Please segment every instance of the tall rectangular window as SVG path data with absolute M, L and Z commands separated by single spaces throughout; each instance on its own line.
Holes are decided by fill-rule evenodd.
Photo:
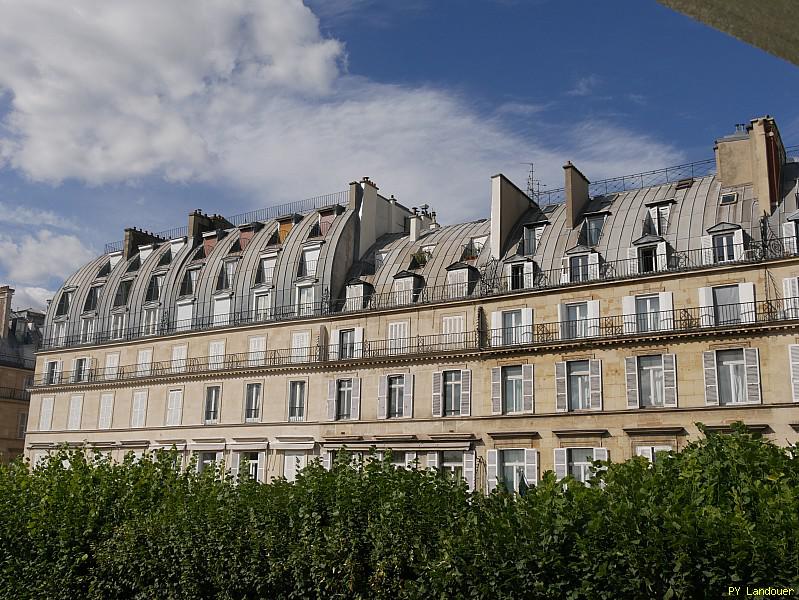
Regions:
M 746 388 L 746 377 L 744 355 L 743 348 L 733 350 L 720 350 L 716 353 L 719 401 L 720 405 L 747 403 Z
M 524 264 L 515 264 L 511 265 L 510 272 L 510 290 L 519 290 L 525 288 L 525 281 Z
M 563 324 L 564 338 L 571 339 L 586 337 L 588 332 L 588 304 L 584 302 L 566 305 L 565 316 L 567 322 Z
M 149 308 L 145 308 L 143 314 L 143 320 L 142 331 L 143 335 L 152 335 L 156 334 L 158 330 L 159 310 L 157 307 L 151 307 Z
M 660 330 L 660 304 L 658 295 L 637 296 L 635 301 L 636 305 L 636 311 L 637 331 L 640 333 Z
M 353 384 L 351 379 L 343 379 L 337 381 L 336 406 L 336 420 L 347 420 L 351 419 L 352 405 L 352 396 Z
M 589 276 L 588 255 L 577 255 L 569 258 L 569 268 L 570 282 L 574 283 L 588 280 Z
M 299 286 L 297 289 L 297 314 L 301 316 L 314 315 L 314 290 L 313 286 Z
M 219 422 L 221 403 L 221 386 L 210 386 L 206 388 L 203 419 L 205 424 L 215 424 Z
M 521 485 L 524 480 L 525 464 L 525 453 L 523 449 L 509 449 L 507 450 L 500 450 L 498 457 L 501 463 L 501 471 L 502 480 L 508 491 L 512 493 L 521 491 Z
M 38 429 L 40 431 L 49 431 L 52 426 L 52 422 L 54 403 L 54 397 L 43 397 L 41 400 Z
M 401 375 L 388 376 L 387 382 L 388 394 L 388 418 L 398 418 L 403 417 L 403 410 L 405 387 L 405 377 Z
M 211 341 L 209 345 L 208 368 L 214 370 L 223 368 L 225 360 L 225 341 Z
M 447 274 L 447 282 L 448 292 L 447 297 L 452 298 L 460 298 L 468 295 L 469 287 L 469 269 L 464 268 L 451 270 Z
M 507 414 L 521 412 L 523 409 L 522 386 L 522 365 L 514 366 L 502 367 L 503 412 Z
M 262 385 L 259 383 L 251 383 L 246 386 L 245 422 L 256 422 L 260 420 L 261 416 L 261 399 Z
M 339 351 L 338 355 L 340 359 L 352 359 L 355 354 L 355 329 L 346 329 L 339 332 Z
M 152 357 L 152 349 L 143 349 L 138 351 L 137 355 L 136 376 L 141 377 L 145 377 L 151 375 Z
M 183 390 L 170 390 L 168 393 L 167 403 L 166 426 L 177 426 L 181 424 L 182 419 L 183 397 Z
M 254 296 L 255 300 L 255 312 L 256 320 L 261 321 L 269 320 L 271 313 L 271 302 L 269 293 L 259 293 Z
M 646 246 L 638 249 L 638 273 L 647 273 L 657 271 L 657 251 L 656 246 Z
M 189 296 L 194 294 L 195 292 L 200 269 L 195 268 L 187 271 L 186 272 L 181 283 L 180 296 Z
M 714 262 L 718 263 L 731 261 L 735 260 L 734 234 L 730 233 L 731 234 L 721 234 L 713 236 L 713 250 Z
M 276 260 L 274 257 L 267 257 L 265 258 L 261 258 L 259 265 L 259 271 L 256 278 L 257 279 L 257 283 L 268 286 L 272 285 Z
M 289 421 L 304 421 L 305 417 L 305 405 L 306 381 L 292 381 L 289 385 Z
M 502 311 L 502 322 L 503 330 L 502 339 L 503 345 L 513 345 L 521 342 L 522 334 L 522 311 L 520 310 Z
M 224 262 L 219 272 L 216 289 L 217 291 L 230 289 L 233 285 L 237 266 L 237 261 L 233 260 L 229 260 Z
M 159 300 L 162 292 L 165 276 L 163 275 L 153 275 L 150 280 L 146 294 L 145 301 L 150 302 Z
M 527 256 L 531 256 L 535 254 L 538 244 L 538 239 L 540 236 L 540 227 L 524 227 L 524 254 Z
M 567 452 L 567 465 L 568 473 L 576 480 L 584 483 L 588 482 L 592 475 L 591 469 L 594 455 L 593 448 L 569 448 Z
M 90 317 L 85 317 L 81 319 L 81 343 L 90 343 L 95 341 L 95 336 L 96 318 Z
M 103 374 L 105 380 L 113 380 L 118 377 L 119 369 L 119 353 L 108 353 L 105 357 L 105 364 Z
M 442 332 L 444 336 L 444 340 L 443 341 L 445 345 L 453 345 L 457 346 L 464 343 L 465 339 L 465 320 L 463 315 L 456 315 L 452 316 L 446 316 L 442 317 Z
M 66 291 L 62 293 L 62 294 L 57 305 L 56 316 L 64 316 L 68 314 L 70 309 L 73 292 L 71 291 Z
M 48 361 L 45 366 L 45 370 L 44 381 L 45 385 L 52 385 L 58 383 L 60 378 L 59 369 L 59 361 Z
M 120 282 L 115 295 L 114 302 L 114 307 L 126 306 L 127 304 L 132 286 L 133 280 L 129 279 Z
M 67 429 L 70 430 L 79 430 L 81 426 L 82 407 L 83 397 L 79 395 L 73 395 L 70 399 L 68 414 Z
M 74 365 L 72 381 L 77 383 L 89 380 L 88 379 L 87 358 L 79 358 L 74 361 Z
M 258 481 L 258 472 L 260 464 L 260 457 L 258 452 L 243 452 L 240 456 L 240 463 L 247 463 L 247 476 L 254 481 Z
M 714 305 L 715 319 L 717 325 L 737 324 L 741 322 L 741 308 L 739 290 L 739 285 L 732 285 L 730 286 L 720 286 L 712 288 Z
M 17 428 L 17 438 L 22 440 L 25 436 L 26 430 L 27 429 L 28 413 L 24 412 L 18 413 Z
M 567 361 L 567 389 L 569 404 L 569 410 L 579 410 L 590 409 L 589 382 L 589 360 Z
M 588 246 L 594 246 L 598 244 L 602 231 L 605 218 L 602 215 L 597 217 L 590 217 L 586 219 L 586 242 Z
M 388 325 L 388 348 L 390 354 L 401 354 L 407 351 L 410 341 L 408 338 L 408 321 L 399 321 L 397 322 L 390 322 Z
M 147 390 L 138 390 L 133 392 L 131 419 L 131 428 L 141 428 L 145 426 L 147 405 Z
M 463 464 L 464 460 L 463 451 L 442 451 L 441 454 L 439 466 L 439 470 L 445 475 L 447 475 L 457 481 L 463 478 Z
M 461 409 L 461 370 L 450 370 L 443 372 L 442 376 L 444 403 L 443 416 L 455 416 L 460 415 Z
M 292 332 L 291 355 L 291 361 L 295 363 L 300 363 L 310 361 L 310 332 L 306 331 Z
M 110 333 L 111 339 L 117 340 L 123 338 L 125 333 L 125 325 L 126 317 L 125 313 L 113 313 L 111 319 L 111 331 Z
M 114 394 L 112 393 L 103 393 L 100 398 L 100 404 L 98 424 L 98 429 L 110 429 L 112 425 Z
M 55 345 L 62 345 L 66 344 L 66 337 L 67 321 L 59 321 L 54 323 L 53 328 L 54 331 L 53 336 L 53 341 Z
M 664 394 L 663 361 L 661 355 L 652 355 L 650 356 L 639 356 L 637 360 L 638 364 L 638 372 L 639 398 L 640 406 L 645 407 L 662 407 L 664 404 Z
M 403 277 L 395 280 L 393 286 L 395 303 L 400 305 L 413 303 L 414 289 L 414 277 Z

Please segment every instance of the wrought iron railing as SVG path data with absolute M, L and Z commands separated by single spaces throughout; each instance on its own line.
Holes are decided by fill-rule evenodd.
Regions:
M 46 372 L 35 377 L 34 386 L 107 382 L 220 371 L 285 367 L 304 367 L 320 363 L 331 364 L 343 361 L 421 355 L 438 355 L 449 352 L 488 351 L 513 347 L 529 347 L 580 343 L 605 339 L 622 339 L 626 337 L 683 334 L 712 330 L 714 334 L 725 330 L 738 331 L 743 327 L 796 321 L 799 325 L 799 297 L 773 300 L 698 307 L 538 323 L 513 327 L 376 340 L 371 340 L 345 345 L 333 344 L 191 358 L 104 368 L 98 367 L 58 373 Z
M 35 367 L 35 359 L 13 354 L 0 353 L 0 365 L 33 370 Z
M 30 395 L 29 390 L 6 387 L 0 387 L 0 399 L 4 399 L 26 401 L 30 400 Z

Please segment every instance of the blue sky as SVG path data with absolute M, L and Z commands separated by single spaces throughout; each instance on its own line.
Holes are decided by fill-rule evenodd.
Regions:
M 0 0 L 0 279 L 17 287 L 16 306 L 41 305 L 69 273 L 132 225 L 157 230 L 182 225 L 193 208 L 230 214 L 344 189 L 349 181 L 367 175 L 407 205 L 431 204 L 445 223 L 488 216 L 489 176 L 502 171 L 524 187 L 527 161 L 533 160 L 548 187 L 561 186 L 561 165 L 569 158 L 593 180 L 710 157 L 714 139 L 731 131 L 734 124 L 769 112 L 777 118 L 786 144 L 799 143 L 798 69 L 787 63 L 666 9 L 653 0 L 572 1 L 520 0 L 307 0 L 215 0 L 168 4 L 154 0 L 120 0 L 114 3 Z

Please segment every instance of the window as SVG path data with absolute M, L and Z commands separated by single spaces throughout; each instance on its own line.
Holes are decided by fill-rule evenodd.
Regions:
M 348 420 L 351 418 L 352 406 L 352 393 L 353 385 L 351 379 L 343 379 L 337 381 L 336 400 L 336 420 Z
M 570 277 L 569 281 L 573 283 L 577 282 L 586 281 L 589 279 L 589 256 L 584 254 L 585 255 L 580 255 L 569 257 L 569 273 Z
M 289 383 L 289 421 L 304 421 L 305 415 L 305 399 L 306 381 L 293 381 Z
M 502 311 L 502 345 L 511 345 L 521 343 L 522 335 L 522 310 Z
M 387 414 L 388 418 L 399 418 L 403 417 L 403 408 L 405 388 L 405 379 L 404 375 L 393 375 L 387 377 L 388 403 L 388 409 Z
M 235 275 L 237 266 L 237 261 L 229 260 L 224 262 L 219 272 L 217 279 L 217 284 L 216 289 L 217 291 L 230 289 L 233 285 Z
M 270 286 L 272 285 L 276 261 L 276 257 L 268 257 L 266 258 L 261 258 L 259 263 L 258 272 L 256 276 L 256 283 L 261 285 Z
M 523 486 L 525 470 L 525 453 L 523 449 L 510 449 L 499 451 L 500 467 L 501 478 L 508 491 L 518 493 L 524 490 Z
M 56 345 L 62 345 L 66 343 L 66 335 L 67 321 L 60 321 L 55 323 L 54 324 L 54 333 L 53 337 Z
M 600 216 L 596 217 L 591 217 L 587 218 L 585 223 L 586 229 L 586 244 L 589 246 L 594 246 L 598 244 L 602 231 L 605 218 L 604 216 Z
M 266 338 L 263 336 L 257 336 L 253 337 L 250 337 L 248 341 L 248 366 L 260 366 L 266 364 Z
M 635 300 L 636 306 L 636 313 L 637 331 L 641 333 L 661 330 L 660 316 L 660 304 L 658 295 L 652 295 L 650 296 L 637 296 Z
M 254 481 L 259 481 L 258 473 L 260 466 L 260 452 L 244 452 L 240 454 L 240 463 L 247 463 L 247 476 Z
M 644 273 L 653 272 L 657 270 L 657 250 L 656 246 L 648 246 L 646 247 L 642 247 L 638 249 L 638 273 Z
M 151 372 L 152 354 L 152 349 L 143 349 L 138 351 L 137 356 L 137 361 L 136 376 L 141 377 L 149 376 Z
M 156 334 L 158 330 L 159 310 L 156 306 L 149 308 L 145 308 L 143 315 L 143 325 L 142 327 L 143 335 L 152 335 Z
M 288 450 L 284 452 L 284 476 L 287 481 L 295 481 L 298 473 L 304 468 L 306 459 L 304 451 L 288 451 Z
M 183 397 L 183 390 L 177 389 L 179 390 L 170 390 L 168 393 L 167 403 L 166 426 L 177 426 L 181 424 L 182 419 Z
M 231 296 L 228 294 L 224 294 L 213 298 L 213 326 L 222 326 L 230 324 L 231 310 Z
M 221 399 L 221 386 L 210 386 L 206 388 L 203 418 L 204 424 L 214 424 L 218 423 L 220 415 Z
M 86 343 L 93 342 L 95 337 L 95 331 L 96 319 L 92 317 L 81 318 L 81 343 Z
M 454 316 L 446 316 L 442 317 L 442 324 L 443 342 L 445 346 L 454 345 L 456 346 L 464 343 L 465 339 L 465 334 L 464 330 L 465 324 L 465 320 L 463 315 L 456 315 Z
M 292 332 L 291 355 L 291 361 L 295 363 L 300 363 L 310 361 L 310 332 L 308 331 Z
M 365 286 L 361 283 L 346 285 L 345 300 L 345 305 L 344 310 L 350 311 L 353 310 L 359 310 L 364 308 L 366 296 L 365 293 Z
M 75 383 L 83 382 L 88 380 L 88 374 L 87 365 L 88 361 L 87 358 L 79 358 L 75 359 L 73 367 L 73 374 L 72 381 Z
M 125 333 L 125 313 L 113 313 L 111 319 L 111 331 L 110 333 L 111 339 L 117 340 L 123 338 Z
M 743 348 L 734 350 L 721 350 L 716 352 L 719 401 L 720 405 L 747 403 L 745 362 Z
M 409 304 L 414 302 L 414 277 L 403 277 L 394 280 L 394 299 L 396 304 Z
M 578 481 L 585 483 L 589 481 L 592 476 L 592 463 L 594 459 L 594 452 L 593 448 L 569 448 L 567 451 L 567 464 L 568 474 Z
M 26 429 L 27 429 L 28 413 L 24 412 L 18 413 L 17 429 L 17 433 L 16 437 L 19 439 L 23 439 L 25 437 Z
M 720 202 L 722 204 L 729 204 L 733 203 L 737 201 L 738 196 L 737 192 L 729 192 L 721 195 Z
M 74 395 L 70 399 L 68 414 L 67 429 L 70 430 L 79 430 L 81 426 L 81 420 L 83 396 L 79 395 Z
M 54 397 L 43 397 L 41 400 L 38 429 L 40 431 L 49 431 L 52 426 L 52 421 L 54 401 Z
M 119 370 L 119 353 L 108 353 L 105 357 L 105 362 L 103 374 L 105 380 L 113 380 L 117 378 Z
M 567 388 L 569 407 L 569 411 L 590 409 L 589 376 L 589 360 L 567 361 Z
M 297 289 L 297 314 L 303 316 L 312 315 L 314 312 L 314 288 L 311 286 L 299 286 Z
M 525 273 L 524 264 L 513 264 L 510 268 L 510 289 L 514 290 L 525 289 Z
M 178 373 L 185 372 L 187 365 L 187 345 L 186 344 L 173 346 L 171 352 L 170 371 L 173 373 Z
M 72 297 L 73 291 L 64 291 L 59 300 L 56 311 L 56 316 L 64 316 L 68 314 L 71 304 Z
M 84 312 L 93 311 L 97 309 L 98 302 L 100 291 L 102 288 L 102 286 L 94 286 L 89 289 L 84 305 L 83 310 Z
M 448 297 L 453 298 L 459 298 L 467 296 L 469 292 L 469 270 L 464 268 L 448 271 L 447 275 Z
M 59 383 L 60 377 L 60 365 L 59 361 L 48 361 L 45 366 L 45 372 L 44 381 L 45 385 L 51 385 Z
M 225 361 L 225 340 L 217 340 L 209 343 L 208 368 L 214 370 L 223 368 Z
M 653 355 L 649 356 L 640 356 L 637 358 L 638 368 L 638 380 L 639 402 L 641 407 L 660 407 L 664 406 L 664 395 L 663 360 L 661 355 Z
M 444 400 L 443 413 L 444 416 L 458 416 L 461 412 L 461 370 L 451 370 L 449 371 L 444 371 L 442 375 Z
M 213 467 L 216 462 L 217 458 L 217 452 L 200 452 L 198 455 L 197 468 L 199 473 L 201 473 L 208 469 Z
M 382 267 L 385 261 L 387 254 L 388 253 L 376 252 L 374 258 L 375 272 L 379 271 Z
M 256 422 L 260 420 L 261 416 L 261 399 L 262 385 L 259 383 L 251 383 L 246 385 L 245 422 Z
M 502 367 L 502 388 L 503 414 L 523 412 L 523 406 L 522 365 L 514 366 Z
M 100 398 L 98 426 L 99 429 L 110 429 L 112 425 L 113 408 L 114 400 L 114 393 L 103 393 Z
M 150 280 L 146 294 L 145 301 L 151 302 L 152 301 L 157 301 L 160 299 L 163 287 L 165 276 L 163 275 L 153 275 Z
M 456 480 L 461 480 L 464 476 L 463 463 L 464 465 L 464 455 L 463 451 L 442 451 L 439 468 L 442 473 Z
M 184 275 L 181 285 L 180 292 L 180 296 L 185 296 L 194 295 L 200 270 L 195 268 L 187 271 Z
M 147 390 L 138 390 L 133 392 L 131 422 L 131 428 L 141 428 L 145 426 L 147 405 Z
M 255 295 L 255 318 L 259 321 L 265 321 L 269 319 L 271 315 L 271 310 L 270 293 L 259 293 Z
M 127 305 L 130 293 L 132 286 L 133 280 L 128 279 L 121 281 L 117 289 L 115 296 L 114 303 L 114 307 L 125 306 Z
M 355 354 L 355 329 L 346 329 L 339 332 L 339 351 L 338 355 L 340 359 L 352 359 Z
M 565 313 L 566 321 L 563 323 L 564 339 L 571 339 L 587 337 L 588 333 L 588 302 L 568 304 L 565 307 Z
M 734 234 L 730 233 L 731 234 L 724 234 L 714 235 L 712 239 L 713 245 L 713 252 L 714 262 L 719 263 L 731 261 L 735 260 L 735 251 Z
M 667 204 L 650 207 L 649 214 L 652 226 L 652 233 L 661 236 L 665 234 L 668 228 L 669 221 L 670 207 L 668 204 Z
M 658 453 L 667 453 L 672 451 L 672 447 L 668 445 L 657 445 L 655 446 L 636 446 L 635 451 L 636 456 L 642 456 L 648 459 L 650 462 L 655 463 L 658 461 Z
M 739 285 L 732 285 L 730 286 L 721 286 L 712 288 L 714 308 L 715 324 L 720 325 L 737 324 L 741 322 L 741 309 L 739 289 Z
M 408 321 L 400 321 L 398 322 L 390 322 L 388 325 L 388 345 L 390 354 L 401 354 L 407 351 L 409 345 L 408 332 Z
M 317 247 L 310 249 L 304 249 L 302 256 L 298 276 L 302 277 L 305 276 L 314 276 L 316 273 L 320 249 Z
M 544 226 L 536 226 L 534 227 L 525 227 L 524 232 L 523 251 L 525 256 L 531 256 L 535 254 L 537 250 L 541 236 L 543 232 Z

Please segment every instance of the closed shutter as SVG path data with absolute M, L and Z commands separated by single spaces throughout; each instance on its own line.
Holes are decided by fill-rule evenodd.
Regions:
M 700 322 L 700 327 L 709 327 L 713 326 L 715 322 L 714 311 L 714 303 L 713 299 L 712 288 L 708 287 L 700 287 L 699 292 Z
M 338 360 L 340 339 L 340 329 L 333 329 L 331 332 L 329 342 L 329 360 L 334 361 Z
M 403 416 L 407 418 L 413 418 L 413 409 L 414 387 L 414 374 L 404 374 Z
M 493 367 L 491 370 L 491 392 L 492 414 L 502 414 L 502 394 L 501 371 L 501 367 Z
M 714 263 L 713 244 L 713 239 L 711 235 L 706 235 L 701 237 L 701 243 L 702 265 L 711 265 Z
M 636 316 L 636 300 L 634 296 L 624 296 L 622 299 L 623 325 L 624 334 L 632 334 L 637 333 Z
M 61 382 L 61 378 L 63 371 L 63 360 L 58 360 L 56 366 L 54 377 L 54 383 L 58 384 L 59 383 Z
M 797 252 L 797 242 L 796 227 L 794 221 L 783 223 L 782 230 L 784 252 L 789 255 L 795 255 Z
M 112 380 L 116 379 L 118 375 L 119 359 L 119 353 L 111 353 L 106 355 L 105 362 L 104 379 L 108 380 Z
M 100 411 L 98 425 L 98 429 L 110 429 L 112 424 L 114 393 L 105 393 L 101 395 L 100 402 Z
M 566 361 L 555 362 L 556 395 L 556 411 L 561 412 L 568 412 L 567 384 L 566 375 Z
M 141 428 L 145 426 L 146 422 L 147 400 L 147 390 L 139 390 L 133 393 L 131 427 Z
M 336 395 L 337 381 L 334 379 L 329 379 L 328 382 L 327 407 L 327 416 L 329 421 L 334 421 L 336 417 Z
M 495 311 L 491 313 L 491 343 L 492 347 L 498 347 L 502 345 L 502 315 L 501 311 Z
M 474 491 L 475 487 L 475 466 L 476 464 L 474 451 L 465 451 L 463 454 L 463 475 L 469 491 Z
M 487 452 L 487 487 L 486 489 L 487 493 L 491 493 L 497 486 L 498 480 L 498 451 L 490 448 Z
M 748 403 L 757 404 L 761 403 L 760 375 L 759 366 L 759 350 L 756 348 L 744 348 L 744 358 L 746 378 L 746 397 Z
M 435 417 L 442 417 L 442 371 L 437 371 L 433 373 L 432 380 L 432 415 Z
M 745 254 L 744 247 L 744 237 L 743 230 L 739 228 L 733 232 L 734 254 L 734 258 L 736 261 L 740 261 L 744 259 Z
M 625 358 L 625 377 L 626 383 L 627 405 L 627 409 L 635 409 L 639 408 L 638 382 L 637 361 L 637 357 L 634 356 Z
M 386 419 L 388 410 L 387 409 L 388 380 L 388 376 L 384 375 L 379 376 L 378 389 L 377 418 L 380 419 Z
M 214 298 L 213 301 L 213 326 L 219 326 L 226 325 L 230 322 L 231 300 L 229 296 Z
M 54 402 L 54 397 L 44 397 L 41 401 L 38 431 L 49 431 L 52 426 L 52 421 Z
M 606 462 L 609 460 L 608 451 L 606 448 L 593 448 L 593 461 L 601 461 Z
M 351 418 L 354 420 L 360 420 L 361 378 L 352 378 L 352 413 Z
M 589 280 L 595 280 L 599 279 L 600 275 L 599 263 L 600 259 L 600 254 L 593 252 L 588 255 L 588 276 Z
M 660 311 L 660 326 L 661 330 L 672 330 L 674 326 L 673 293 L 671 292 L 661 292 L 658 294 Z
M 171 370 L 173 373 L 177 373 L 185 371 L 187 359 L 187 345 L 181 345 L 179 346 L 173 346 L 171 358 Z
M 533 287 L 534 277 L 534 271 L 535 263 L 531 261 L 528 261 L 524 263 L 523 271 L 524 275 L 524 286 L 529 289 Z
M 739 298 L 741 314 L 741 323 L 754 323 L 756 319 L 755 288 L 754 283 L 748 282 L 746 283 L 741 283 L 738 285 L 739 291 Z
M 666 242 L 659 242 L 656 247 L 656 251 L 657 271 L 664 271 L 668 269 L 668 261 L 667 246 Z
M 193 302 L 188 302 L 186 303 L 179 303 L 176 308 L 175 327 L 176 331 L 183 331 L 191 329 L 193 312 Z
M 534 413 L 534 366 L 531 364 L 522 365 L 522 381 L 523 409 L 525 413 Z
M 439 452 L 427 452 L 427 468 L 439 468 Z
M 602 373 L 601 360 L 595 359 L 589 360 L 589 391 L 590 405 L 592 410 L 602 410 Z
M 241 453 L 237 452 L 232 452 L 231 456 L 231 460 L 230 475 L 233 481 L 237 482 L 239 474 L 239 468 L 241 457 Z
M 354 339 L 353 358 L 362 358 L 363 356 L 364 328 L 360 327 L 356 327 L 354 330 Z
M 704 384 L 705 388 L 705 399 L 706 405 L 718 405 L 719 401 L 717 384 L 716 357 L 715 351 L 704 351 L 703 356 Z
M 677 407 L 677 388 L 676 365 L 676 354 L 662 354 L 663 368 L 664 402 L 664 407 Z
M 260 366 L 265 364 L 266 352 L 266 338 L 262 336 L 249 338 L 249 366 Z
M 627 250 L 627 255 L 626 268 L 624 271 L 625 274 L 630 275 L 637 275 L 639 271 L 638 266 L 638 247 L 629 247 Z
M 791 380 L 792 398 L 794 402 L 799 402 L 799 345 L 793 344 L 788 346 Z
M 525 480 L 528 486 L 536 486 L 538 482 L 538 451 L 535 449 L 525 449 L 524 453 L 525 459 Z
M 795 277 L 783 278 L 784 302 L 785 319 L 794 319 L 799 318 L 799 278 Z
M 209 369 L 220 369 L 224 367 L 225 341 L 214 341 L 209 343 L 209 363 L 208 365 Z
M 331 451 L 322 449 L 322 465 L 324 469 L 330 471 L 332 467 L 332 455 Z
M 567 448 L 556 448 L 554 451 L 554 470 L 556 479 L 560 480 L 566 477 L 568 472 L 567 453 Z
M 468 370 L 461 370 L 461 393 L 460 416 L 470 416 L 471 398 L 471 381 L 472 383 L 471 371 L 467 369 Z
M 166 426 L 176 426 L 181 424 L 182 412 L 182 406 L 183 394 L 182 390 L 170 390 L 168 394 L 168 400 Z
M 561 273 L 560 282 L 563 284 L 570 282 L 570 263 L 568 257 L 563 257 L 562 260 Z
M 521 310 L 522 322 L 522 334 L 520 342 L 524 344 L 528 344 L 533 343 L 533 308 L 525 308 Z
M 591 300 L 586 303 L 587 305 L 588 328 L 587 335 L 590 336 L 600 336 L 600 311 L 599 300 Z
M 81 428 L 82 405 L 83 397 L 79 395 L 75 395 L 70 398 L 67 429 L 72 430 L 77 430 Z

